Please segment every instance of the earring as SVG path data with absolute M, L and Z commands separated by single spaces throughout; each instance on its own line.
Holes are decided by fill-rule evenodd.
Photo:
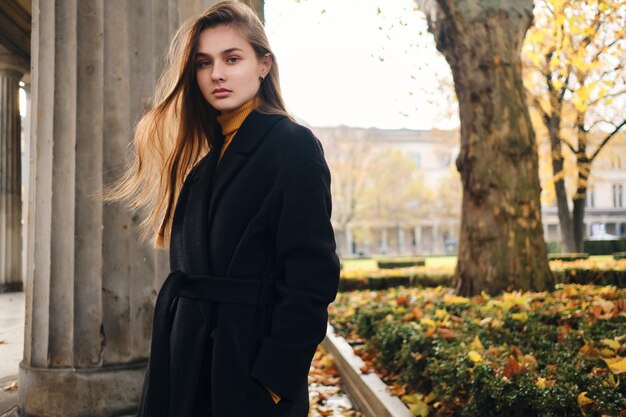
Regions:
M 260 76 L 259 77 L 259 82 L 263 83 L 262 82 L 264 81 L 264 77 Z

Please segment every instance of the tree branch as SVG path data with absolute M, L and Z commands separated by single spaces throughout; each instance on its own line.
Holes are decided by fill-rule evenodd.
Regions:
M 589 159 L 590 163 L 594 160 L 602 149 L 609 141 L 622 127 L 626 125 L 626 119 L 625 119 L 618 125 L 614 125 L 615 129 L 605 137 L 601 144 L 598 147 L 593 154 Z

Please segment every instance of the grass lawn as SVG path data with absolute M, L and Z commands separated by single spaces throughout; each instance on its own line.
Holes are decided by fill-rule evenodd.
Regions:
M 369 259 L 354 259 L 342 260 L 344 271 L 369 271 L 377 269 L 377 264 L 375 260 L 367 258 Z M 427 268 L 437 268 L 448 267 L 452 269 L 455 267 L 457 258 L 456 256 L 434 256 L 434 257 L 425 257 Z
M 363 271 L 369 271 L 377 269 L 376 261 L 368 258 L 369 259 L 350 259 L 342 261 L 344 270 L 347 271 L 354 271 L 358 270 Z M 425 257 L 426 261 L 426 268 L 441 268 L 448 267 L 453 270 L 457 261 L 457 256 L 433 256 L 431 257 Z M 597 262 L 608 262 L 613 261 L 612 255 L 601 255 L 599 256 L 590 256 L 589 260 Z

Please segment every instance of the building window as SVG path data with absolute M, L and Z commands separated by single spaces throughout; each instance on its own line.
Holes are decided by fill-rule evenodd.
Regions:
M 622 237 L 626 236 L 626 223 L 622 223 L 620 224 L 619 225 L 619 236 L 623 236 Z
M 613 184 L 613 207 L 618 208 L 624 207 L 623 206 L 623 185 L 621 184 Z
M 609 234 L 615 235 L 617 231 L 617 227 L 616 223 L 606 223 L 605 228 L 606 233 Z
M 547 233 L 548 237 L 547 240 L 559 240 L 558 231 L 558 226 L 554 224 L 548 224 L 547 227 Z
M 589 186 L 587 190 L 586 203 L 586 207 L 590 208 L 594 208 L 595 206 L 595 190 L 593 186 Z

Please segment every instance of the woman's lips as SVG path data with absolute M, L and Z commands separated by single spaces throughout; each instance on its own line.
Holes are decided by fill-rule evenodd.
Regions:
M 231 92 L 231 91 L 227 89 L 223 89 L 219 88 L 221 89 L 216 89 L 213 91 L 213 95 L 218 98 L 224 98 L 229 96 Z

